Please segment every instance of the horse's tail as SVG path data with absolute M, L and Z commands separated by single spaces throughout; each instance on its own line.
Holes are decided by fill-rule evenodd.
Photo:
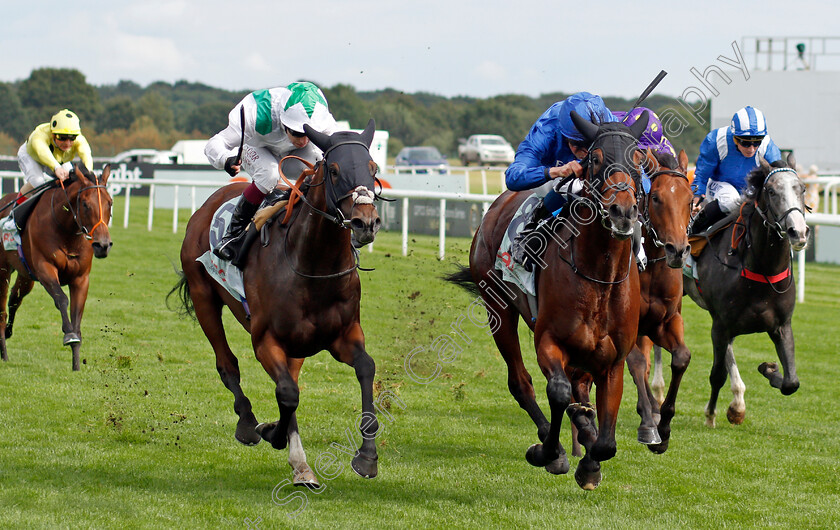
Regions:
M 166 296 L 166 304 L 169 309 L 176 311 L 182 316 L 188 316 L 195 320 L 196 318 L 193 303 L 190 294 L 189 285 L 186 276 L 182 271 L 176 270 L 176 272 L 179 276 L 179 280 Z M 177 296 L 180 302 L 180 307 L 173 309 L 169 304 L 170 297 L 177 292 Z
M 479 291 L 471 273 L 470 268 L 462 265 L 457 265 L 459 271 L 445 275 L 442 278 L 446 281 L 453 283 L 461 287 L 473 295 L 479 295 Z

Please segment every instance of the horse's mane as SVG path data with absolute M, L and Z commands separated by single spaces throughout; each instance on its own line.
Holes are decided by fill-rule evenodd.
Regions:
M 774 169 L 788 167 L 787 163 L 783 160 L 779 160 L 772 163 L 767 166 L 759 165 L 748 174 L 746 178 L 746 186 L 742 200 L 755 200 L 759 194 L 769 173 Z

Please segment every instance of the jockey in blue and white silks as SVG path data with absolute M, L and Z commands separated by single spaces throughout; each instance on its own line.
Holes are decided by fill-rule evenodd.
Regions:
M 760 164 L 760 157 L 771 163 L 781 159 L 781 152 L 767 133 L 766 119 L 760 110 L 748 106 L 738 111 L 733 117 L 730 125 L 711 131 L 705 138 L 700 148 L 700 153 L 696 163 L 694 182 L 696 186 L 694 203 L 696 207 L 705 198 L 708 204 L 695 221 L 691 232 L 697 233 L 738 208 L 748 173 Z

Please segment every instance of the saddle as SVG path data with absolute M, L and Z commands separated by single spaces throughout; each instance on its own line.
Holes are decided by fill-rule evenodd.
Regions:
M 718 221 L 705 230 L 696 234 L 689 235 L 689 242 L 691 249 L 691 257 L 698 258 L 709 242 L 711 238 L 717 233 L 728 227 L 737 220 L 739 216 L 739 212 L 735 211 L 724 218 Z
M 290 202 L 291 188 L 276 188 L 267 195 L 254 217 L 253 222 L 249 223 L 244 233 L 240 237 L 242 242 L 234 257 L 230 262 L 235 266 L 241 269 L 243 268 L 250 248 L 260 235 L 266 226 L 270 226 L 281 213 L 287 210 Z M 281 224 L 285 224 L 286 220 L 285 218 Z

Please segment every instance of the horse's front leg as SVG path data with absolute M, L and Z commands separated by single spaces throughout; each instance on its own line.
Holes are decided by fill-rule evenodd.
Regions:
M 727 410 L 727 419 L 733 424 L 739 424 L 743 422 L 745 415 L 745 403 L 744 399 L 745 387 L 736 364 L 732 346 L 733 338 L 729 333 L 724 325 L 719 323 L 718 319 L 713 319 L 712 330 L 711 334 L 714 352 L 713 366 L 709 377 L 711 389 L 710 399 L 707 405 L 705 413 L 706 417 L 706 425 L 713 428 L 715 424 L 716 408 L 719 392 L 726 380 L 728 374 L 730 378 L 730 384 L 733 395 L 733 399 Z
M 657 338 L 657 342 L 667 349 L 672 354 L 671 369 L 671 379 L 666 396 L 660 408 L 660 418 L 658 424 L 658 431 L 661 438 L 661 443 L 647 446 L 651 451 L 660 454 L 667 450 L 670 436 L 670 423 L 675 414 L 675 406 L 677 395 L 682 378 L 689 365 L 691 357 L 690 351 L 684 342 L 684 325 L 681 315 L 675 314 L 665 327 L 662 335 Z
M 360 420 L 360 429 L 362 437 L 362 443 L 351 463 L 351 467 L 356 473 L 365 478 L 374 478 L 378 473 L 378 458 L 375 437 L 379 430 L 379 425 L 375 412 L 373 401 L 373 382 L 375 374 L 375 363 L 371 356 L 366 352 L 363 332 L 359 323 L 355 322 L 347 330 L 329 349 L 334 358 L 353 367 L 360 385 L 362 402 L 362 416 Z
M 81 342 L 81 338 L 78 334 L 68 312 L 70 301 L 62 289 L 58 279 L 57 271 L 54 267 L 48 266 L 35 273 L 39 280 L 53 300 L 61 315 L 62 321 L 62 330 L 64 334 L 63 341 L 63 345 L 73 345 Z M 79 370 L 78 349 L 71 346 L 73 353 L 73 371 Z M 84 297 L 87 294 L 86 281 L 84 284 Z
M 65 332 L 64 345 L 70 345 L 72 353 L 73 370 L 77 372 L 80 368 L 79 359 L 80 361 L 81 331 L 81 323 L 89 288 L 89 270 L 88 273 L 77 276 L 69 285 L 70 297 L 70 321 L 72 330 L 69 334 Z
M 769 381 L 772 387 L 780 389 L 782 395 L 789 395 L 797 391 L 799 387 L 799 381 L 796 374 L 794 338 L 790 322 L 788 322 L 778 328 L 770 330 L 768 334 L 773 342 L 784 373 L 780 374 L 778 370 L 778 365 L 774 362 L 765 362 L 760 364 L 758 369 Z
M 621 403 L 623 388 L 624 359 L 610 366 L 605 375 L 595 379 L 596 391 L 596 402 L 599 425 L 598 437 L 590 452 L 593 459 L 599 462 L 611 459 L 615 455 L 617 448 L 615 438 L 615 432 L 619 408 Z
M 299 403 L 299 388 L 290 371 L 289 364 L 290 360 L 285 350 L 279 343 L 272 333 L 265 331 L 257 331 L 257 328 L 252 328 L 252 341 L 257 359 L 276 384 L 275 393 L 280 415 L 279 421 L 271 423 L 260 423 L 256 428 L 256 432 L 276 449 L 283 449 L 287 446 L 289 426 Z
M 638 344 L 644 342 L 641 337 L 627 356 L 627 365 L 637 390 L 637 412 L 641 418 L 641 422 L 637 432 L 638 441 L 643 444 L 658 444 L 662 441 L 657 430 L 657 425 L 654 416 L 654 406 L 648 386 L 649 362 L 648 357 L 643 354 Z
M 526 459 L 531 465 L 541 467 L 549 465 L 565 468 L 562 472 L 568 471 L 568 460 L 564 450 L 559 440 L 559 434 L 564 414 L 572 399 L 572 386 L 565 372 L 566 354 L 556 343 L 549 332 L 542 332 L 540 337 L 536 339 L 538 363 L 547 380 L 546 392 L 550 410 L 550 426 L 542 444 L 534 444 L 526 451 Z
M 314 489 L 320 486 L 316 476 L 306 461 L 306 456 L 298 429 L 296 414 L 293 414 L 288 426 L 287 437 L 289 448 L 288 464 L 293 468 L 293 484 L 296 486 L 304 486 Z M 290 372 L 296 384 L 299 380 L 299 376 L 304 360 L 305 359 L 289 359 Z

